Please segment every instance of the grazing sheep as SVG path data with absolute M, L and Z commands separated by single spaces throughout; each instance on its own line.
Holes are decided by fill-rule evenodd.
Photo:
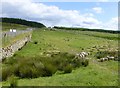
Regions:
M 84 58 L 86 56 L 83 54 L 79 54 L 79 57 Z
M 104 61 L 108 61 L 108 58 L 104 58 L 103 57 Z
M 46 54 L 47 57 L 51 57 L 51 54 Z
M 10 32 L 12 32 L 12 29 L 10 29 Z
M 79 58 L 83 59 L 90 54 L 85 52 L 81 52 L 77 54 L 76 54 L 75 58 Z
M 16 29 L 13 29 L 13 32 L 16 32 Z
M 85 57 L 89 54 L 85 52 L 81 52 L 81 56 L 82 55 Z
M 100 60 L 100 62 L 107 61 L 108 61 L 108 58 L 104 57 L 106 58 L 100 58 L 99 62 Z
M 107 56 L 108 60 L 114 60 L 114 57 L 113 56 L 109 57 L 111 56 Z
M 104 61 L 104 60 L 102 58 L 97 61 L 102 62 Z

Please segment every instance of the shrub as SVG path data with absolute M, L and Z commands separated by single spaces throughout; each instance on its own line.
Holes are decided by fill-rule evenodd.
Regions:
M 45 76 L 52 76 L 57 70 L 56 66 L 53 65 L 49 63 L 45 64 L 44 72 L 45 70 L 44 75 Z
M 79 58 L 73 58 L 76 56 L 71 54 L 65 52 L 65 53 L 60 52 L 59 54 L 55 55 L 52 57 L 42 57 L 38 56 L 34 57 L 24 57 L 18 56 L 18 55 L 11 58 L 8 59 L 10 60 L 6 60 L 4 64 L 6 64 L 9 66 L 4 67 L 2 72 L 3 76 L 3 80 L 5 80 L 12 75 L 14 75 L 21 78 L 33 78 L 45 76 L 52 76 L 55 72 L 56 74 L 57 70 L 64 71 L 64 73 L 69 73 L 73 71 L 71 70 L 82 65 L 85 66 L 87 66 L 89 61 L 87 60 L 83 61 Z
M 31 78 L 36 78 L 42 76 L 43 72 L 41 74 L 40 70 L 38 70 L 35 68 L 31 68 Z
M 14 66 L 13 64 L 13 72 L 15 76 L 19 76 L 20 74 L 19 69 L 19 67 L 20 69 L 19 64 L 15 64 Z
M 69 65 L 65 66 L 63 70 L 64 70 L 64 73 L 71 73 L 72 71 L 72 66 L 68 64 Z
M 10 88 L 16 88 L 17 86 L 17 79 L 13 74 L 12 76 L 8 78 L 8 80 L 10 84 Z
M 11 65 L 15 64 L 17 60 L 15 59 L 14 58 L 14 57 L 10 58 L 9 58 L 4 61 L 5 64 L 7 64 Z
M 37 62 L 34 64 L 34 68 L 32 68 L 32 75 L 33 73 L 32 77 L 35 78 L 41 76 L 45 75 L 44 74 L 44 68 L 45 68 L 43 63 L 41 62 Z
M 11 71 L 10 67 L 6 67 L 2 69 L 2 81 L 6 81 L 8 77 L 10 77 L 12 75 L 12 71 Z
M 43 72 L 44 66 L 41 62 L 37 62 L 37 59 L 35 62 L 33 59 L 29 59 L 31 60 L 25 63 L 21 63 L 19 66 L 19 76 L 22 78 L 35 78 L 41 76 L 43 76 L 44 70 Z
M 90 60 L 86 59 L 82 62 L 83 66 L 87 67 L 85 66 L 88 66 L 89 62 L 89 61 Z
M 31 70 L 32 68 L 27 65 L 22 65 L 24 66 L 20 67 L 19 72 L 20 72 L 19 76 L 22 78 L 32 78 L 32 71 Z
M 78 58 L 74 59 L 73 58 L 72 64 L 74 68 L 82 66 L 82 60 Z

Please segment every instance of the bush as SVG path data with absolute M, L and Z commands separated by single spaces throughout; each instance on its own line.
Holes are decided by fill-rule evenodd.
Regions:
M 10 88 L 16 88 L 17 86 L 17 79 L 13 74 L 12 76 L 8 78 L 8 80 L 10 84 Z
M 13 66 L 13 73 L 15 76 L 19 76 L 20 74 L 19 70 L 19 66 L 20 65 L 16 64 L 14 65 Z
M 32 78 L 32 70 L 31 72 L 32 68 L 27 65 L 22 65 L 24 66 L 21 66 L 19 70 L 20 74 L 18 75 L 22 78 Z
M 73 58 L 72 64 L 74 68 L 82 66 L 82 60 L 78 58 L 74 59 Z
M 11 71 L 10 67 L 6 67 L 2 69 L 2 81 L 6 81 L 6 79 L 12 75 L 12 69 Z
M 82 65 L 86 67 L 87 65 L 88 67 L 89 62 L 88 58 L 87 60 L 86 58 L 82 63 Z
M 18 60 L 14 59 L 14 56 L 13 58 L 9 58 L 4 61 L 3 63 L 11 65 L 15 64 L 17 61 Z
M 18 56 L 18 55 L 11 58 L 8 59 L 10 60 L 6 60 L 4 64 L 7 64 L 5 68 L 4 66 L 2 73 L 3 75 L 2 79 L 5 80 L 12 75 L 14 75 L 21 78 L 33 78 L 45 76 L 51 76 L 57 72 L 57 70 L 64 71 L 64 73 L 69 73 L 73 71 L 71 70 L 82 65 L 85 66 L 87 66 L 89 61 L 85 60 L 86 61 L 81 61 L 81 59 L 77 58 L 78 59 L 73 58 L 76 56 L 71 54 L 66 53 L 62 53 L 62 52 L 58 54 L 53 56 L 54 57 L 42 57 L 38 56 L 34 57 L 24 57 Z
M 19 63 L 19 76 L 23 78 L 35 78 L 41 76 L 43 76 L 44 71 L 43 73 L 44 66 L 41 62 L 31 58 L 29 58 L 29 61 L 25 62 Z
M 45 64 L 44 72 L 45 70 L 44 75 L 45 76 L 52 76 L 57 70 L 56 66 L 53 65 L 49 63 Z
M 71 73 L 72 71 L 72 66 L 68 64 L 69 65 L 65 66 L 63 70 L 64 70 L 64 73 Z

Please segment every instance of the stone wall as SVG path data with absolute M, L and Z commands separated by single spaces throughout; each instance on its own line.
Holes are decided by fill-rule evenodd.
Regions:
M 13 56 L 15 52 L 19 50 L 25 45 L 27 45 L 25 44 L 31 40 L 31 34 L 26 36 L 22 39 L 20 40 L 19 40 L 8 46 L 4 48 L 2 48 L 0 49 L 0 53 L 1 57 L 0 55 L 0 61 L 1 61 L 6 58 L 9 57 Z

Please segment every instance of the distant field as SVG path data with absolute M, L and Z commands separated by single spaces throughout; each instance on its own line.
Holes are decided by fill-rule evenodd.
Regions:
M 6 23 L 2 22 L 2 24 L 0 21 L 0 25 L 2 25 L 2 31 L 9 31 L 11 29 L 24 30 L 27 28 L 28 28 L 28 26 L 17 24 L 10 23 Z
M 57 74 L 57 73 L 50 77 L 42 77 L 31 79 L 18 79 L 18 86 L 117 86 L 118 84 L 118 62 L 116 61 L 112 61 L 98 62 L 95 56 L 95 55 L 97 51 L 96 47 L 101 51 L 107 51 L 111 50 L 115 51 L 118 47 L 118 45 L 117 34 L 103 33 L 96 32 L 80 31 L 72 31 L 63 30 L 51 31 L 43 29 L 38 29 L 33 31 L 32 38 L 31 42 L 30 42 L 21 50 L 15 53 L 18 55 L 28 57 L 32 57 L 41 55 L 42 52 L 49 50 L 58 50 L 62 52 L 67 52 L 73 54 L 75 54 L 83 51 L 92 53 L 89 56 L 89 64 L 87 67 L 83 67 L 77 68 L 78 69 L 72 71 L 72 73 L 66 74 Z M 9 85 L 8 81 L 7 81 L 0 83 L 4 86 Z M 37 42 L 37 44 L 33 44 L 36 42 Z M 100 48 L 103 46 L 104 46 L 104 48 Z M 4 63 L 3 66 L 6 66 Z
M 104 38 L 100 38 L 92 36 L 84 35 L 85 32 L 80 31 L 80 32 L 64 31 L 47 31 L 49 30 L 44 31 L 40 29 L 33 31 L 32 39 L 32 43 L 31 41 L 22 51 L 16 53 L 18 53 L 22 55 L 29 55 L 31 56 L 39 54 L 44 51 L 46 50 L 50 50 L 57 49 L 61 51 L 72 53 L 76 53 L 82 51 L 83 48 L 83 51 L 88 51 L 93 48 L 92 47 L 96 46 L 99 47 L 105 45 L 107 50 L 108 46 L 115 49 L 116 48 L 118 48 L 118 44 L 117 46 L 118 41 L 105 39 Z M 116 35 L 114 34 L 109 34 L 109 36 L 116 36 L 117 38 L 117 33 Z M 38 41 L 38 44 L 36 45 L 32 44 L 35 42 L 33 41 Z M 65 41 L 68 39 L 70 41 Z M 101 34 L 98 31 L 99 35 Z M 96 52 L 95 50 L 92 52 Z M 48 46 L 51 45 L 51 47 Z M 91 33 L 90 31 L 89 34 Z M 86 33 L 88 33 L 87 31 Z M 96 35 L 98 35 L 97 33 Z M 105 34 L 104 36 L 106 36 Z M 41 47 L 41 51 L 40 49 Z

